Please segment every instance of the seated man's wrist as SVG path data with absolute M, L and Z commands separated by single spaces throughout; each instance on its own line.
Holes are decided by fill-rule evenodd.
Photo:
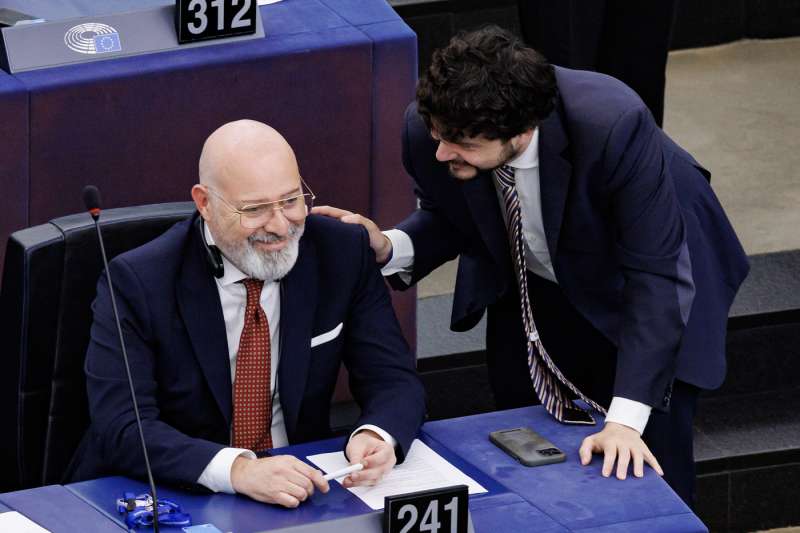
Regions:
M 385 441 L 393 447 L 397 447 L 397 442 L 391 434 L 379 427 L 371 424 L 365 424 L 355 429 L 351 434 L 348 441 L 358 434 L 367 431 L 375 437 Z
M 255 454 L 249 450 L 229 447 L 227 448 L 222 448 L 212 459 L 198 478 L 197 483 L 204 486 L 212 491 L 232 494 L 236 492 L 233 486 L 232 480 L 234 464 L 240 459 L 255 459 Z

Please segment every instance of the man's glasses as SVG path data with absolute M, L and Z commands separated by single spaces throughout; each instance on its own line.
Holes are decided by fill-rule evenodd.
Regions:
M 246 229 L 255 229 L 265 226 L 272 218 L 277 210 L 282 212 L 285 218 L 291 222 L 297 223 L 303 220 L 307 213 L 306 207 L 310 210 L 313 206 L 315 195 L 301 177 L 303 190 L 308 190 L 308 193 L 302 193 L 276 201 L 245 205 L 240 208 L 234 206 L 224 198 L 221 194 L 210 187 L 206 186 L 207 190 L 222 201 L 231 211 L 239 215 L 241 226 Z

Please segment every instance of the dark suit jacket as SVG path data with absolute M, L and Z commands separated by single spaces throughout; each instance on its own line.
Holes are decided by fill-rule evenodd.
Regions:
M 708 182 L 709 173 L 656 126 L 651 115 L 634 92 L 618 81 L 602 74 L 556 68 L 559 96 L 555 110 L 540 125 L 539 154 L 543 223 L 556 277 L 567 299 L 618 348 L 614 394 L 663 409 L 668 407 L 672 380 L 676 378 L 709 389 L 721 385 L 725 371 L 724 344 L 728 308 L 748 269 L 747 259 Z M 447 165 L 435 159 L 436 146 L 413 105 L 407 110 L 403 142 L 404 165 L 414 180 L 422 207 L 399 225 L 413 240 L 415 259 L 411 283 L 415 283 L 445 261 L 460 255 L 450 327 L 457 331 L 470 329 L 507 291 L 517 290 L 504 223 L 490 172 L 483 172 L 465 183 L 448 175 Z M 396 289 L 406 286 L 397 275 L 389 280 Z M 486 339 L 489 356 L 495 356 L 493 338 Z
M 402 460 L 424 417 L 424 391 L 414 369 L 414 360 L 402 335 L 364 230 L 314 215 L 308 217 L 296 265 L 281 283 L 280 359 L 278 385 L 289 442 L 296 443 L 330 437 L 329 409 L 341 362 L 349 369 L 351 391 L 363 410 L 357 424 L 376 424 L 398 440 L 398 460 Z M 216 283 L 205 257 L 200 234 L 190 221 L 183 221 L 152 242 L 114 258 L 110 265 L 153 472 L 157 480 L 193 484 L 216 453 L 229 443 L 232 418 L 232 387 L 225 329 Z M 85 367 L 92 424 L 73 461 L 73 480 L 112 474 L 145 476 L 137 430 L 110 302 L 107 277 L 100 277 Z M 310 339 L 342 324 L 343 330 L 335 340 L 310 348 Z

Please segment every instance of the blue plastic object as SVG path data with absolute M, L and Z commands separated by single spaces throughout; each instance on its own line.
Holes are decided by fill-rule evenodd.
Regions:
M 147 493 L 136 495 L 132 492 L 125 492 L 123 497 L 117 499 L 116 503 L 118 512 L 125 515 L 125 521 L 128 529 L 153 526 L 153 500 L 151 495 Z M 158 519 L 159 525 L 180 527 L 191 525 L 191 518 L 189 514 L 183 512 L 179 504 L 167 499 L 158 498 Z

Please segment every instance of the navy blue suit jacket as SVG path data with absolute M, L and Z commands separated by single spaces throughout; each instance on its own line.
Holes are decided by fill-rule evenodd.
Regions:
M 709 184 L 709 173 L 656 126 L 650 113 L 634 92 L 617 80 L 601 74 L 555 68 L 560 95 L 554 111 L 540 124 L 539 164 L 544 229 L 556 277 L 567 299 L 618 348 L 614 394 L 662 409 L 667 409 L 674 377 L 703 388 L 719 387 L 724 377 L 726 319 L 731 302 L 748 269 L 746 257 Z M 464 182 L 449 176 L 446 164 L 435 160 L 436 145 L 412 103 L 406 113 L 403 147 L 404 165 L 414 181 L 421 208 L 397 226 L 412 238 L 415 254 L 411 285 L 445 262 L 460 255 L 450 327 L 457 331 L 469 329 L 509 290 L 518 290 L 512 267 L 505 225 L 490 172 L 482 172 L 474 179 Z M 389 279 L 395 289 L 406 286 L 397 275 Z M 492 357 L 492 339 L 487 339 L 488 356 Z
M 280 360 L 277 383 L 290 444 L 330 437 L 329 410 L 341 362 L 349 369 L 351 391 L 362 410 L 357 424 L 376 424 L 398 440 L 398 461 L 402 460 L 424 417 L 424 391 L 416 374 L 414 360 L 401 333 L 364 229 L 309 215 L 295 267 L 281 282 Z M 219 450 L 229 444 L 232 419 L 232 387 L 225 327 L 216 283 L 205 257 L 200 235 L 191 220 L 178 223 L 157 239 L 115 258 L 110 265 L 153 472 L 157 480 L 192 485 Z M 90 342 L 85 363 L 91 426 L 73 461 L 72 479 L 86 479 L 110 474 L 145 475 L 136 426 L 110 301 L 106 275 L 99 280 Z M 309 340 L 342 324 L 343 329 L 336 339 L 311 348 Z

